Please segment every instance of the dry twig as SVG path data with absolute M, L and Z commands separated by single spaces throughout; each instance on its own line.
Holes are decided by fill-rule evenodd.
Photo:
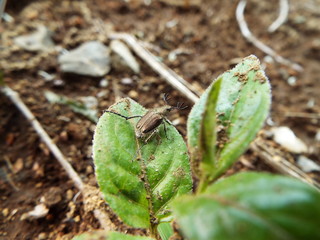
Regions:
M 23 102 L 19 96 L 19 94 L 6 85 L 0 89 L 4 94 L 8 96 L 11 100 L 27 119 L 31 124 L 41 139 L 48 147 L 52 153 L 57 159 L 61 165 L 65 170 L 74 183 L 76 187 L 80 190 L 80 192 L 84 193 L 84 198 L 90 187 L 85 185 L 77 173 L 70 164 L 67 160 L 63 154 L 45 131 L 35 117 L 28 108 Z M 98 207 L 94 210 L 94 214 L 100 223 L 101 227 L 107 230 L 110 230 L 110 219 L 108 219 L 105 213 Z
M 238 5 L 236 11 L 236 16 L 242 35 L 250 42 L 259 49 L 273 58 L 278 62 L 284 65 L 286 65 L 297 71 L 301 72 L 303 71 L 303 67 L 302 66 L 287 59 L 281 56 L 277 53 L 271 48 L 259 40 L 253 35 L 249 29 L 247 24 L 244 18 L 244 12 L 246 4 L 246 0 L 241 0 Z
M 301 170 L 282 156 L 281 155 L 281 151 L 270 146 L 266 144 L 264 140 L 259 137 L 256 140 L 251 143 L 250 148 L 252 150 L 256 153 L 269 165 L 274 168 L 281 173 L 300 179 L 300 180 L 309 184 L 320 190 L 320 184 L 314 180 Z
M 273 32 L 277 30 L 287 19 L 289 11 L 289 4 L 288 0 L 279 0 L 279 14 L 277 19 L 269 26 L 268 30 L 269 32 Z
M 143 60 L 161 76 L 170 84 L 178 90 L 191 101 L 195 102 L 200 98 L 197 96 L 201 95 L 193 88 L 193 86 L 170 69 L 164 64 L 158 61 L 155 56 L 142 46 L 135 37 L 129 34 L 123 33 L 114 33 L 109 36 L 112 39 L 118 39 L 122 40 L 127 43 L 138 56 Z
M 297 112 L 288 112 L 284 113 L 285 117 L 300 118 L 305 118 L 316 119 L 320 119 L 320 113 L 313 113 Z
M 57 159 L 62 166 L 66 171 L 69 176 L 74 182 L 76 186 L 79 190 L 83 190 L 84 186 L 84 184 L 78 175 L 67 160 L 59 149 L 50 137 L 42 127 L 35 117 L 28 108 L 23 102 L 19 96 L 19 94 L 7 86 L 1 87 L 1 91 L 11 99 L 11 100 L 27 119 L 31 124 L 41 139 L 48 147 L 52 153 Z

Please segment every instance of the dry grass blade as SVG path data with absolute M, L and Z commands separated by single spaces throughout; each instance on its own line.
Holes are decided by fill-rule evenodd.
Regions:
M 151 54 L 148 50 L 143 47 L 134 36 L 124 33 L 114 33 L 109 36 L 112 39 L 120 39 L 127 43 L 138 56 L 143 60 L 171 85 L 178 90 L 191 101 L 196 102 L 199 98 L 200 93 L 193 89 L 192 85 L 185 80 L 179 76 L 177 74 L 162 63 L 157 60 L 155 56 Z
M 300 64 L 294 63 L 287 59 L 281 56 L 277 53 L 271 48 L 263 43 L 254 36 L 249 29 L 244 17 L 244 12 L 246 5 L 246 0 L 241 0 L 238 5 L 236 11 L 236 16 L 242 35 L 250 42 L 259 49 L 265 53 L 269 55 L 277 61 L 277 62 L 290 67 L 295 70 L 299 72 L 303 72 L 303 68 Z
M 88 187 L 84 183 L 60 150 L 54 143 L 53 141 L 43 128 L 39 122 L 28 108 L 23 102 L 20 97 L 18 93 L 7 86 L 5 86 L 0 89 L 4 94 L 10 98 L 10 99 L 22 113 L 27 119 L 33 127 L 41 139 L 48 147 L 52 153 L 57 159 L 68 175 L 72 180 L 77 188 L 85 195 L 88 191 Z M 108 225 L 109 219 L 107 222 L 105 214 L 98 208 L 94 210 L 95 215 L 98 219 L 102 227 L 104 227 L 110 231 L 109 223 Z
M 84 186 L 83 182 L 59 149 L 54 143 L 52 139 L 50 137 L 46 132 L 38 121 L 28 108 L 23 102 L 19 96 L 19 94 L 7 86 L 4 86 L 1 90 L 4 94 L 8 96 L 11 100 L 27 119 L 33 127 L 42 140 L 48 147 L 52 153 L 57 159 L 64 169 L 65 169 L 69 176 L 74 182 L 76 186 L 79 190 L 83 190 Z
M 273 32 L 277 30 L 287 19 L 289 11 L 289 4 L 288 0 L 279 0 L 279 14 L 277 19 L 269 26 L 268 30 L 269 32 Z
M 251 143 L 250 148 L 250 149 L 256 153 L 269 165 L 281 173 L 287 175 L 300 179 L 300 180 L 309 184 L 320 190 L 320 184 L 314 180 L 301 170 L 293 164 L 290 162 L 283 156 L 282 155 L 280 150 L 266 144 L 264 140 L 262 138 L 258 137 L 256 140 Z

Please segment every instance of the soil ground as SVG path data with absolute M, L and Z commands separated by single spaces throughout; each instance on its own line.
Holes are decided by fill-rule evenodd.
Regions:
M 170 93 L 173 102 L 184 102 L 188 105 L 193 106 L 183 95 L 169 85 L 140 60 L 141 70 L 140 74 L 114 69 L 105 76 L 108 86 L 100 86 L 100 78 L 81 77 L 62 73 L 59 68 L 56 53 L 49 54 L 39 59 L 39 54 L 12 48 L 13 44 L 12 39 L 16 36 L 30 33 L 39 24 L 43 24 L 53 31 L 53 37 L 55 44 L 67 49 L 71 49 L 88 40 L 97 39 L 104 34 L 96 30 L 94 23 L 99 20 L 106 29 L 133 34 L 151 46 L 151 51 L 162 59 L 164 63 L 198 89 L 204 89 L 220 74 L 234 66 L 242 58 L 254 53 L 266 66 L 265 71 L 272 85 L 273 102 L 270 116 L 276 126 L 284 125 L 290 127 L 313 150 L 308 156 L 319 163 L 320 143 L 314 139 L 320 128 L 319 118 L 288 117 L 288 113 L 320 113 L 320 72 L 320 0 L 290 0 L 290 11 L 287 22 L 274 33 L 268 33 L 267 28 L 276 19 L 278 10 L 278 0 L 267 1 L 249 0 L 246 10 L 245 16 L 252 33 L 283 56 L 302 65 L 305 70 L 300 73 L 280 64 L 266 61 L 265 54 L 246 41 L 241 34 L 234 12 L 239 1 L 220 1 L 208 0 L 195 7 L 183 6 L 179 7 L 153 0 L 149 6 L 140 1 L 98 0 L 94 1 L 12 1 L 7 4 L 7 11 L 14 19 L 13 23 L 3 22 L 0 27 L 1 39 L 0 57 L 3 61 L 0 67 L 4 73 L 4 82 L 22 95 L 22 99 L 65 155 L 85 183 L 96 186 L 91 153 L 92 137 L 95 126 L 91 121 L 71 110 L 67 106 L 50 104 L 44 96 L 44 91 L 48 90 L 76 99 L 82 96 L 95 96 L 98 100 L 98 108 L 100 113 L 114 103 L 116 98 L 128 96 L 148 108 L 159 106 L 161 93 Z M 1 94 L 0 125 L 0 239 L 68 239 L 79 233 L 100 227 L 93 214 L 84 210 L 82 197 L 74 198 L 78 191 L 57 161 L 41 141 L 25 118 L 7 98 Z M 46 217 L 35 220 L 20 220 L 23 214 L 33 209 L 44 195 L 52 197 L 53 203 Z M 248 151 L 244 156 L 250 167 L 241 161 L 234 166 L 233 171 L 244 170 L 274 171 L 253 153 Z M 172 114 L 169 119 L 179 119 L 178 130 L 185 136 L 188 109 Z M 47 81 L 38 74 L 39 69 L 55 75 L 55 80 Z M 183 53 L 178 55 L 175 60 L 169 60 L 168 55 L 177 48 Z M 118 229 L 132 232 L 136 231 L 122 225 L 118 220 L 114 219 Z M 131 84 L 124 84 L 123 78 L 132 78 Z M 297 79 L 295 84 L 288 84 L 289 77 Z M 109 43 L 108 39 L 104 38 L 105 45 Z

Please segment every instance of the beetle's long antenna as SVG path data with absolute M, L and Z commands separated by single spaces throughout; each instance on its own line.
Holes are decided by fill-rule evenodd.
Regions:
M 178 102 L 177 105 L 178 106 L 173 107 L 179 110 L 183 110 L 187 108 L 189 106 L 184 106 L 184 105 L 183 101 L 182 103 Z
M 163 98 L 164 101 L 167 105 L 171 105 L 168 103 L 168 101 L 170 98 L 169 99 L 169 94 L 168 93 L 164 93 Z
M 189 106 L 182 106 L 185 104 L 183 103 L 178 102 L 176 106 L 173 106 L 171 107 L 179 110 L 183 110 L 187 108 Z M 171 106 L 168 101 L 169 101 L 170 97 L 169 99 L 169 95 L 168 93 L 164 93 L 163 98 L 164 102 L 168 105 Z
M 139 116 L 139 115 L 127 117 L 118 113 L 108 110 L 103 111 L 106 112 L 112 113 L 126 119 L 127 120 L 134 118 L 142 117 L 143 116 Z

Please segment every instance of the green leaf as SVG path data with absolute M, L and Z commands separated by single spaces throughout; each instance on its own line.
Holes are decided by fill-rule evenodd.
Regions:
M 255 173 L 240 173 L 217 182 L 209 187 L 205 193 L 195 196 L 187 196 L 176 199 L 173 203 L 173 209 L 179 223 L 187 239 L 200 240 L 214 239 L 225 240 L 233 239 L 242 240 L 289 240 L 320 239 L 319 222 L 320 224 L 320 194 L 318 191 L 307 184 L 291 178 L 269 174 Z
M 216 138 L 217 140 L 216 131 L 216 110 L 219 93 L 220 93 L 222 77 L 215 82 L 210 90 L 207 98 L 206 99 L 206 105 L 203 115 L 203 120 L 202 120 L 200 137 L 201 150 L 200 150 L 203 155 L 201 165 L 202 165 L 201 169 L 203 169 L 205 175 L 210 175 L 214 169 L 216 158 L 215 160 L 216 148 Z
M 121 233 L 117 232 L 111 232 L 109 235 L 108 240 L 155 240 L 155 239 L 143 236 L 135 236 Z
M 164 222 L 159 224 L 157 229 L 160 236 L 162 240 L 169 240 L 169 239 L 174 233 L 170 223 L 168 222 Z
M 93 147 L 93 154 L 97 179 L 101 190 L 106 200 L 111 207 L 125 223 L 134 227 L 146 228 L 150 227 L 150 221 L 155 221 L 154 219 L 150 219 L 150 215 L 156 218 L 161 218 L 168 215 L 167 204 L 175 197 L 189 192 L 192 187 L 192 183 L 186 145 L 177 130 L 166 122 L 166 136 L 163 123 L 159 127 L 159 133 L 157 133 L 145 144 L 143 140 L 137 140 L 135 136 L 135 126 L 139 118 L 127 120 L 117 115 L 107 112 L 106 111 L 99 120 L 94 136 Z M 144 115 L 147 110 L 137 103 L 130 99 L 122 99 L 110 108 L 111 111 L 127 116 Z
M 259 59 L 252 55 L 247 57 L 233 69 L 222 74 L 206 91 L 195 105 L 190 113 L 187 124 L 188 130 L 188 142 L 192 165 L 194 171 L 199 177 L 208 171 L 212 173 L 208 181 L 212 181 L 222 175 L 237 159 L 248 147 L 250 143 L 262 126 L 269 112 L 271 101 L 271 96 L 270 85 L 260 65 Z M 208 163 L 212 162 L 211 168 L 206 164 L 205 171 L 201 166 L 202 162 Z M 212 141 L 216 135 L 212 132 L 217 132 L 217 140 L 214 148 Z M 214 112 L 211 108 L 215 105 L 216 116 L 216 120 L 212 119 Z M 203 135 L 208 132 L 212 134 L 209 140 Z M 216 85 L 221 81 L 220 88 Z M 207 144 L 202 141 L 209 141 Z
M 76 236 L 71 239 L 73 240 L 103 240 L 107 240 L 108 238 L 108 232 L 104 230 L 95 230 L 97 231 L 92 231 L 81 234 Z
M 71 239 L 74 240 L 153 240 L 155 239 L 151 238 L 143 236 L 135 236 L 121 233 L 117 232 L 109 232 L 102 230 L 98 230 L 94 231 L 81 234 Z

